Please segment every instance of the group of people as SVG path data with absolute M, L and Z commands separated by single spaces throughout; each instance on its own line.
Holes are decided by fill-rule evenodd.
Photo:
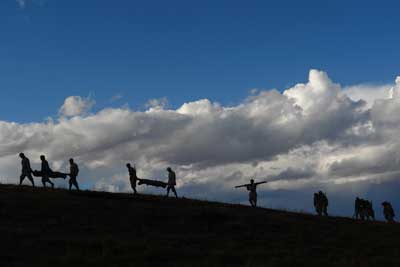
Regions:
M 355 201 L 355 212 L 353 218 L 363 220 L 375 220 L 375 213 L 373 207 L 372 201 L 370 201 L 357 197 Z M 394 219 L 395 215 L 394 210 L 390 202 L 386 201 L 385 201 L 380 204 L 383 206 L 383 212 L 385 219 L 389 222 L 394 222 Z
M 26 177 L 31 183 L 34 188 L 35 184 L 33 177 L 42 177 L 42 183 L 45 188 L 49 183 L 52 189 L 54 185 L 50 178 L 54 179 L 59 178 L 66 179 L 69 175 L 69 190 L 71 190 L 73 186 L 80 191 L 77 179 L 79 172 L 79 166 L 75 163 L 73 158 L 69 159 L 70 169 L 68 173 L 55 172 L 50 168 L 49 164 L 44 155 L 40 155 L 41 165 L 41 170 L 32 170 L 29 158 L 23 153 L 20 154 L 22 169 L 20 177 L 20 186 L 24 181 Z M 169 196 L 171 190 L 173 192 L 176 198 L 179 198 L 175 188 L 176 184 L 176 175 L 174 171 L 169 167 L 167 169 L 168 175 L 168 179 L 167 183 L 160 181 L 150 180 L 138 178 L 136 172 L 136 168 L 129 163 L 127 165 L 129 176 L 130 183 L 135 195 L 137 192 L 136 188 L 137 183 L 142 184 L 150 185 L 160 187 L 167 188 L 167 196 Z
M 26 177 L 31 182 L 33 187 L 35 187 L 33 176 L 41 177 L 43 186 L 44 188 L 48 182 L 54 189 L 54 184 L 49 178 L 61 178 L 65 179 L 69 175 L 69 190 L 71 190 L 73 185 L 78 190 L 80 190 L 77 180 L 79 169 L 73 158 L 69 159 L 70 167 L 69 173 L 65 173 L 55 172 L 50 168 L 49 164 L 44 155 L 40 155 L 41 165 L 41 171 L 32 170 L 29 159 L 22 153 L 19 154 L 21 160 L 22 170 L 20 178 L 20 186 Z M 168 173 L 168 181 L 166 182 L 137 178 L 136 168 L 129 163 L 125 165 L 128 168 L 129 178 L 132 190 L 135 195 L 138 193 L 136 187 L 143 184 L 153 186 L 167 188 L 167 193 L 167 198 L 172 190 L 176 198 L 179 198 L 175 188 L 176 184 L 176 173 L 169 167 L 166 169 Z M 374 213 L 372 202 L 361 198 L 357 197 L 355 201 L 355 209 L 353 218 L 363 220 L 375 220 L 375 211 Z M 320 191 L 314 194 L 313 202 L 316 213 L 320 216 L 328 216 L 328 208 L 329 202 L 326 193 Z M 252 207 L 257 207 L 257 186 L 268 182 L 265 181 L 256 183 L 252 178 L 248 184 L 237 186 L 234 188 L 246 188 L 249 192 L 249 202 Z M 395 213 L 391 204 L 386 201 L 382 203 L 384 216 L 388 222 L 394 222 Z
M 366 220 L 375 220 L 375 213 L 373 207 L 372 202 L 358 197 L 355 200 L 355 204 L 354 206 L 355 210 L 353 218 L 357 219 Z
M 129 178 L 131 186 L 132 189 L 135 195 L 137 194 L 137 190 L 136 189 L 137 183 L 142 184 L 150 185 L 153 186 L 167 188 L 167 198 L 169 195 L 171 190 L 173 192 L 176 198 L 178 198 L 178 196 L 175 188 L 176 184 L 176 173 L 169 167 L 166 169 L 168 173 L 168 179 L 167 183 L 162 182 L 153 180 L 143 179 L 137 177 L 136 168 L 129 163 L 127 163 L 126 166 L 128 169 Z
M 326 193 L 319 191 L 318 193 L 314 193 L 314 200 L 313 198 L 314 207 L 318 215 L 320 216 L 325 215 L 323 216 L 328 216 L 328 211 L 327 213 L 329 202 Z
M 357 197 L 355 201 L 355 212 L 353 218 L 363 220 L 375 220 L 375 214 L 373 208 L 372 202 L 364 199 Z M 314 194 L 313 202 L 316 213 L 320 216 L 328 216 L 328 211 L 329 201 L 326 193 L 319 191 Z M 251 179 L 249 184 L 239 185 L 234 188 L 246 188 L 249 192 L 249 202 L 252 207 L 257 207 L 257 186 L 263 184 L 267 183 L 267 181 L 259 182 L 255 183 L 254 179 Z M 394 222 L 395 213 L 392 207 L 391 203 L 386 201 L 382 203 L 384 216 L 388 222 Z
M 375 213 L 373 207 L 372 202 L 358 197 L 355 200 L 354 209 L 354 213 L 353 218 L 359 220 L 375 220 Z M 326 193 L 320 191 L 314 194 L 314 205 L 316 213 L 320 216 L 323 215 L 328 216 L 327 210 L 329 203 Z M 382 203 L 384 216 L 388 222 L 394 222 L 395 213 L 393 208 L 390 202 L 386 201 Z
M 24 153 L 20 153 L 21 162 L 22 168 L 20 179 L 20 184 L 21 186 L 25 178 L 26 178 L 31 182 L 33 187 L 35 187 L 33 176 L 42 178 L 43 187 L 46 187 L 47 183 L 49 183 L 53 189 L 55 184 L 49 178 L 61 178 L 66 179 L 67 175 L 70 177 L 69 182 L 69 190 L 71 190 L 73 185 L 79 191 L 79 186 L 77 181 L 77 177 L 79 173 L 79 169 L 78 165 L 74 161 L 74 159 L 69 159 L 70 169 L 69 173 L 65 173 L 55 172 L 50 168 L 49 164 L 44 155 L 40 155 L 41 165 L 41 171 L 32 170 L 29 159 Z

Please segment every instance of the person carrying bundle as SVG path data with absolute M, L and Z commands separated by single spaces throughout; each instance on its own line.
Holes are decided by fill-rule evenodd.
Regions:
M 315 209 L 318 215 L 321 216 L 323 215 L 328 216 L 328 212 L 327 211 L 329 203 L 328 199 L 325 193 L 321 191 L 318 191 L 320 192 L 314 194 L 314 201 L 313 199 Z
M 266 181 L 255 183 L 253 178 L 252 180 L 251 178 L 250 183 L 251 184 L 246 184 L 234 187 L 236 188 L 240 188 L 245 187 L 249 192 L 249 201 L 252 207 L 257 207 L 257 192 L 256 190 L 258 185 L 264 184 L 267 183 Z
M 23 154 L 25 153 L 20 153 L 19 155 L 22 160 L 21 162 L 22 168 L 22 170 L 20 178 L 20 184 L 21 186 L 23 182 L 26 177 L 27 177 L 32 184 L 33 187 L 35 187 L 34 181 L 32 175 L 32 171 L 29 159 Z
M 36 170 L 32 171 L 33 176 L 38 177 L 42 177 L 42 183 L 44 187 L 46 187 L 46 183 L 50 183 L 53 189 L 54 187 L 54 185 L 49 178 L 57 179 L 58 178 L 62 179 L 66 179 L 69 174 L 60 172 L 54 172 L 49 166 L 49 164 L 46 159 L 44 155 L 41 155 L 40 158 L 42 162 L 41 165 L 41 169 L 40 171 Z
M 77 177 L 79 173 L 79 168 L 77 164 L 75 163 L 73 158 L 72 158 L 70 159 L 69 160 L 70 166 L 70 170 L 69 177 L 70 175 L 69 186 L 69 190 L 71 190 L 73 185 L 74 186 L 78 191 L 80 190 L 79 187 L 77 180 Z
M 175 196 L 177 199 L 178 197 L 175 187 L 176 185 L 176 175 L 174 171 L 169 167 L 167 168 L 168 174 L 167 191 L 167 198 L 169 195 L 171 189 Z
M 54 188 L 54 183 L 50 181 L 49 177 L 52 172 L 52 171 L 49 166 L 48 161 L 46 160 L 44 155 L 41 155 L 40 158 L 42 162 L 41 166 L 41 170 L 42 180 L 43 187 L 46 187 L 46 183 L 50 183 L 52 188 Z
M 126 165 L 128 169 L 130 183 L 135 195 L 137 194 L 136 186 L 138 178 L 137 176 L 135 167 L 132 167 L 130 163 L 127 163 Z
M 384 216 L 387 221 L 391 223 L 395 221 L 394 220 L 395 214 L 392 206 L 390 202 L 385 201 L 382 203 L 383 209 L 384 207 L 383 213 L 384 211 Z

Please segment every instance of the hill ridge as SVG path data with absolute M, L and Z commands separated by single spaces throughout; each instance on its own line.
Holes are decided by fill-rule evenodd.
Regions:
M 243 205 L 187 199 L 176 199 L 153 195 L 143 195 L 135 196 L 131 194 L 88 191 L 70 191 L 63 189 L 52 189 L 32 188 L 28 186 L 0 185 L 0 235 L 0 261 L 8 266 L 93 266 L 265 266 L 353 266 L 399 266 L 400 227 L 380 222 L 363 223 L 347 218 L 336 217 L 324 218 L 308 214 L 275 210 L 264 208 L 253 208 Z

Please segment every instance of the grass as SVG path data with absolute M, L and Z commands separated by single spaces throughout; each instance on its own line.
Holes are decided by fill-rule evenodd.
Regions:
M 227 204 L 186 199 L 177 199 L 146 195 L 115 194 L 100 192 L 70 192 L 60 189 L 56 190 L 5 185 L 0 185 L 0 266 L 164 266 L 317 266 L 400 266 L 400 225 L 377 222 L 360 222 L 345 218 L 321 218 L 307 214 L 259 208 L 255 209 L 240 205 Z

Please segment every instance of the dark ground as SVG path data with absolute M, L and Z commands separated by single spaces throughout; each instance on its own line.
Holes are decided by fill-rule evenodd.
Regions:
M 264 209 L 254 209 L 244 206 L 205 202 L 183 199 L 178 200 L 148 195 L 135 197 L 131 195 L 93 192 L 73 192 L 6 185 L 0 185 L 0 206 L 1 210 L 0 227 L 0 266 L 186 266 L 194 267 L 199 266 L 400 266 L 400 225 L 394 224 L 359 222 L 342 218 L 321 218 L 309 215 Z

